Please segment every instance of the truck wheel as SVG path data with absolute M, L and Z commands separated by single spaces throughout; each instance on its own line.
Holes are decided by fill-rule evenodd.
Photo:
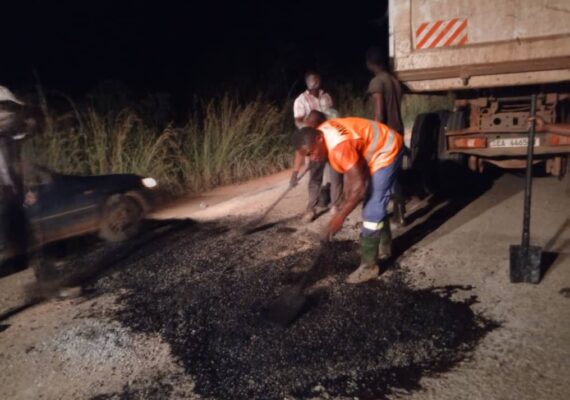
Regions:
M 109 197 L 103 206 L 101 223 L 99 232 L 99 236 L 104 240 L 114 242 L 126 240 L 133 237 L 139 232 L 143 216 L 143 210 L 136 200 L 128 196 L 121 194 L 116 194 Z
M 446 153 L 446 132 L 448 131 L 464 129 L 466 126 L 466 114 L 462 111 L 458 111 L 452 112 L 444 111 L 439 113 L 440 121 L 437 144 L 437 173 L 438 189 L 443 192 L 448 192 L 456 189 L 458 185 L 462 182 L 467 170 L 467 158 L 464 154 L 458 153 Z
M 465 155 L 460 153 L 445 153 L 446 145 L 446 132 L 451 131 L 465 129 L 467 125 L 466 120 L 466 113 L 462 111 L 448 112 L 439 112 L 441 122 L 438 137 L 438 160 L 443 160 L 457 163 L 464 167 L 466 159 Z
M 418 173 L 422 190 L 426 193 L 434 193 L 436 189 L 436 183 L 435 179 L 437 168 L 437 140 L 440 127 L 440 119 L 437 113 L 425 113 L 417 115 L 413 126 L 410 145 L 411 163 L 412 169 Z

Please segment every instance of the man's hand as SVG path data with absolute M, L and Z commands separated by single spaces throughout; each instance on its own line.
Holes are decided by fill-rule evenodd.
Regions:
M 340 231 L 346 218 L 340 213 L 336 213 L 331 219 L 327 225 L 321 236 L 322 241 L 327 241 L 331 240 L 334 235 Z
M 528 129 L 530 129 L 532 125 L 532 122 L 535 121 L 535 131 L 538 132 L 545 132 L 547 129 L 547 124 L 542 117 L 538 116 L 534 117 L 530 117 L 528 120 Z
M 294 171 L 291 176 L 289 184 L 289 188 L 291 189 L 297 186 L 299 182 L 298 175 L 298 171 Z
M 37 194 L 30 190 L 28 190 L 25 195 L 24 204 L 25 207 L 30 207 L 34 205 L 37 201 L 38 199 Z

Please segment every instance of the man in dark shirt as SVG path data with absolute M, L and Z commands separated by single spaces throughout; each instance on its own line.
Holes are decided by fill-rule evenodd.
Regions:
M 374 75 L 369 84 L 368 91 L 373 109 L 373 113 L 374 119 L 388 126 L 403 135 L 404 129 L 400 110 L 402 94 L 402 90 L 400 82 L 386 70 L 383 53 L 377 48 L 371 48 L 367 51 L 366 58 L 366 63 L 367 67 Z M 397 224 L 401 226 L 405 226 L 405 205 L 400 183 L 396 182 L 393 189 L 394 219 Z M 391 256 L 391 233 L 388 218 L 383 225 L 386 227 L 382 233 L 382 237 L 380 254 L 382 258 L 387 258 Z
M 404 130 L 400 109 L 401 105 L 402 92 L 400 82 L 386 70 L 381 53 L 378 48 L 370 48 L 367 53 L 367 67 L 374 75 L 369 84 L 368 89 L 368 94 L 370 95 L 373 107 L 374 119 L 389 126 L 396 131 L 403 134 Z

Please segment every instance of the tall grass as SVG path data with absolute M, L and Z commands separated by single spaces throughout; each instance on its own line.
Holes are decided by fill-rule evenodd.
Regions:
M 132 173 L 155 177 L 162 186 L 176 193 L 202 190 L 278 171 L 288 167 L 292 158 L 292 152 L 287 145 L 290 129 L 287 110 L 259 99 L 243 104 L 226 95 L 220 99 L 201 103 L 198 111 L 190 117 L 184 126 L 175 129 L 171 124 L 162 128 L 143 121 L 133 109 L 125 109 L 117 113 L 110 112 L 103 115 L 91 108 L 81 111 L 76 108 L 71 112 L 57 116 L 49 115 L 46 132 L 32 141 L 26 151 L 29 159 L 63 173 L 89 175 L 120 173 Z
M 184 140 L 183 146 L 188 164 L 184 179 L 191 188 L 208 188 L 274 172 L 284 169 L 290 164 L 292 151 L 288 148 L 289 124 L 287 110 L 265 102 L 260 98 L 243 105 L 237 102 L 227 94 L 218 101 L 214 100 L 202 104 L 203 116 L 201 120 L 195 114 L 191 117 L 187 125 L 182 129 Z
M 27 149 L 28 157 L 34 161 L 63 173 L 89 175 L 119 173 L 133 173 L 156 178 L 162 186 L 178 194 L 190 191 L 199 191 L 279 171 L 289 166 L 292 159 L 292 150 L 289 146 L 289 137 L 294 127 L 292 121 L 292 105 L 290 101 L 280 104 L 269 103 L 260 96 L 248 102 L 239 101 L 236 97 L 227 94 L 219 98 L 198 102 L 193 112 L 182 126 L 164 125 L 145 114 L 143 119 L 133 108 L 127 108 L 117 112 L 98 112 L 92 107 L 81 109 L 71 102 L 71 111 L 63 114 L 51 114 L 47 116 L 46 132 L 31 141 Z M 442 96 L 405 95 L 403 103 L 403 113 L 407 128 L 418 113 L 451 107 L 451 98 Z M 341 87 L 334 93 L 337 106 L 341 116 L 357 116 L 369 118 L 371 109 L 364 94 L 359 94 L 350 86 Z

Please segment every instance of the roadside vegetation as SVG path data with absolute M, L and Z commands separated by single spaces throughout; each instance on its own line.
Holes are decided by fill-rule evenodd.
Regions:
M 154 118 L 152 107 L 143 110 L 131 107 L 102 111 L 94 105 L 79 107 L 69 100 L 68 112 L 53 112 L 44 107 L 47 120 L 45 133 L 34 138 L 26 148 L 27 155 L 33 162 L 47 166 L 58 172 L 82 175 L 120 173 L 134 173 L 156 178 L 162 186 L 176 194 L 200 191 L 280 171 L 290 166 L 292 159 L 289 137 L 294 128 L 292 121 L 292 98 L 280 104 L 267 101 L 260 95 L 253 100 L 242 101 L 236 96 L 226 94 L 221 97 L 208 100 L 196 101 L 192 111 L 183 123 L 161 122 Z M 450 97 L 407 95 L 402 102 L 406 128 L 410 130 L 416 113 L 451 107 Z M 364 97 L 350 86 L 343 86 L 334 93 L 340 115 L 370 117 L 368 105 Z

